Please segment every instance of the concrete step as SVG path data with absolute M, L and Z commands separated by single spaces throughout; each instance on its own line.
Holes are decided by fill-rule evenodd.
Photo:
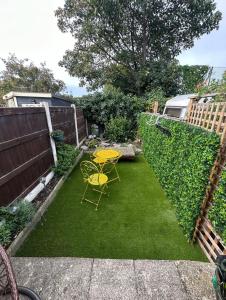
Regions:
M 56 300 L 87 299 L 101 300 L 112 299 L 116 300 L 120 299 L 127 300 L 139 299 L 168 300 L 183 300 L 187 299 L 196 300 L 211 300 L 215 299 L 214 292 L 212 287 L 211 280 L 214 270 L 214 266 L 208 263 L 185 261 L 167 261 L 145 260 L 94 259 L 76 258 L 20 258 L 11 258 L 17 279 L 18 285 L 24 285 L 33 289 L 40 295 L 42 299 Z

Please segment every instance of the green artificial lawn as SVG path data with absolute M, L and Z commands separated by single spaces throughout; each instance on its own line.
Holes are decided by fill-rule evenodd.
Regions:
M 189 244 L 183 234 L 177 222 L 174 211 L 154 174 L 142 156 L 140 156 L 133 162 L 120 162 L 118 166 L 121 182 L 116 181 L 109 184 L 110 197 L 103 197 L 98 212 L 94 206 L 88 202 L 80 203 L 81 197 L 85 186 L 82 179 L 79 167 L 76 167 L 66 181 L 41 221 L 24 243 L 17 253 L 17 256 L 67 256 L 101 258 L 151 259 L 206 260 L 199 247 Z M 88 197 L 97 197 L 97 192 L 90 191 Z

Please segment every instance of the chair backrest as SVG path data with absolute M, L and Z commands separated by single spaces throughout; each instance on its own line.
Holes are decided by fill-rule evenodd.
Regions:
M 17 285 L 15 277 L 11 264 L 10 260 L 6 252 L 2 246 L 0 244 L 0 275 L 1 273 L 0 280 L 0 299 L 2 299 L 1 295 L 2 296 L 6 294 L 6 293 L 12 297 L 9 299 L 15 300 L 19 300 L 19 297 Z
M 97 173 L 99 173 L 99 169 L 98 168 L 95 164 L 90 161 L 89 161 L 85 160 L 87 161 L 82 161 L 80 164 L 81 174 L 82 172 L 83 178 L 86 181 L 89 177 L 91 175 Z

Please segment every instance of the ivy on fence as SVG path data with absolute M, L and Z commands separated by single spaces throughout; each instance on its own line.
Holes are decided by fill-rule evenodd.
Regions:
M 214 194 L 213 200 L 213 204 L 208 213 L 208 216 L 212 223 L 216 231 L 221 235 L 223 239 L 225 244 L 226 244 L 226 170 L 223 170 L 221 178 L 218 187 Z
M 191 240 L 194 229 L 196 220 L 199 214 L 201 204 L 203 200 L 208 181 L 209 175 L 219 148 L 220 140 L 218 134 L 208 132 L 204 129 L 174 120 L 160 118 L 160 125 L 171 132 L 171 136 L 167 136 L 162 129 L 162 131 L 154 125 L 155 116 L 148 114 L 141 114 L 139 122 L 140 134 L 143 141 L 143 146 L 144 154 L 148 162 L 155 172 L 159 180 L 169 199 L 175 207 L 178 221 L 182 228 L 187 238 Z

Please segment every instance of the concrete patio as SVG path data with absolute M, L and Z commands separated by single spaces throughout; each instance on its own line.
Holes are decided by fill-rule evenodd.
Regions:
M 17 257 L 12 259 L 13 266 L 16 274 L 18 284 L 27 286 L 34 289 L 44 300 L 51 299 L 57 300 L 60 299 L 68 300 L 75 299 L 116 299 L 131 300 L 136 299 L 171 300 L 210 300 L 215 299 L 211 282 L 211 278 L 214 271 L 214 266 L 208 263 L 204 263 L 187 261 L 168 261 L 146 260 L 124 260 L 102 259 L 64 258 L 25 258 Z

